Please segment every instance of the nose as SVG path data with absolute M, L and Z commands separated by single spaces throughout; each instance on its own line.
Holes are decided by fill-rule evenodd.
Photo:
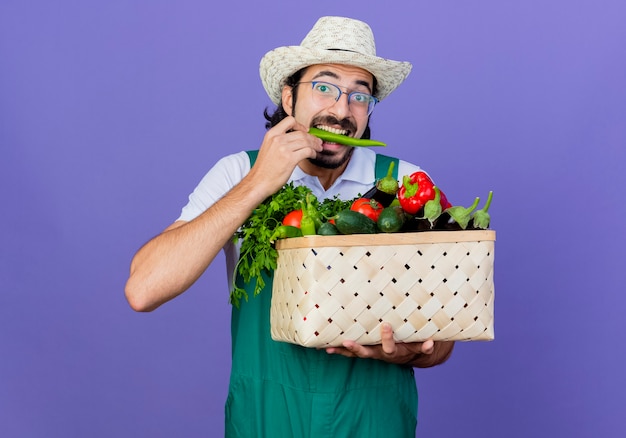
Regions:
M 351 114 L 349 103 L 349 95 L 346 93 L 344 91 L 330 108 L 329 111 L 340 120 L 345 118 Z

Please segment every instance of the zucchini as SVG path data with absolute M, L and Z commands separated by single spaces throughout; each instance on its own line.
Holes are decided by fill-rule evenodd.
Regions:
M 323 222 L 318 229 L 317 232 L 318 235 L 336 235 L 340 234 L 336 226 L 330 222 Z
M 376 222 L 363 214 L 356 211 L 350 210 L 349 209 L 338 212 L 334 218 L 335 220 L 335 225 L 341 234 L 373 234 L 377 233 L 377 227 Z

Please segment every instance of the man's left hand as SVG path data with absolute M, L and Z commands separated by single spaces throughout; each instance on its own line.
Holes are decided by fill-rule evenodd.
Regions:
M 444 362 L 451 354 L 454 342 L 439 342 L 435 343 L 432 339 L 424 342 L 406 343 L 397 343 L 393 337 L 393 331 L 391 327 L 388 323 L 381 324 L 381 344 L 368 346 L 361 345 L 353 341 L 343 341 L 343 347 L 329 347 L 325 349 L 328 354 L 339 354 L 348 357 L 352 357 L 367 358 L 381 360 L 391 363 L 421 367 L 430 367 Z

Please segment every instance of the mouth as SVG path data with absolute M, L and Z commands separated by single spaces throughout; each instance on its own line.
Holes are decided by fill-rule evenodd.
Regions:
M 326 131 L 332 133 L 346 136 L 350 136 L 351 132 L 349 130 L 336 128 L 326 125 L 315 125 L 315 128 Z

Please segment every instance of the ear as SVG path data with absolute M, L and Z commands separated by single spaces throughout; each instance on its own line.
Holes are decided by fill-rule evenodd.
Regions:
M 292 87 L 286 85 L 283 86 L 281 99 L 283 108 L 288 115 L 293 115 L 293 91 Z

